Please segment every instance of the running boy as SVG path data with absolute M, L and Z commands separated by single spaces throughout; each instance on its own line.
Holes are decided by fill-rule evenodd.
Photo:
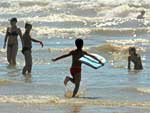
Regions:
M 25 26 L 25 33 L 23 35 L 23 47 L 22 52 L 25 58 L 25 65 L 22 71 L 23 76 L 24 75 L 28 72 L 28 74 L 30 74 L 32 69 L 32 58 L 31 51 L 32 45 L 32 41 L 38 43 L 40 43 L 43 48 L 43 43 L 42 42 L 35 39 L 31 38 L 30 31 L 31 33 L 32 25 L 30 23 L 26 23 Z
M 75 97 L 78 91 L 80 85 L 81 77 L 81 64 L 83 64 L 79 61 L 79 57 L 80 58 L 84 55 L 88 55 L 96 59 L 102 64 L 103 64 L 102 62 L 97 59 L 97 58 L 90 54 L 85 51 L 82 50 L 83 46 L 83 40 L 81 39 L 76 39 L 75 44 L 77 48 L 77 49 L 71 51 L 67 54 L 61 56 L 54 59 L 52 59 L 52 61 L 56 61 L 63 58 L 67 57 L 72 56 L 72 64 L 70 70 L 70 72 L 72 76 L 72 78 L 68 76 L 67 75 L 64 81 L 65 86 L 69 80 L 70 81 L 75 84 L 75 86 L 72 97 Z
M 130 47 L 129 50 L 128 63 L 128 69 L 131 69 L 130 64 L 132 61 L 134 64 L 134 69 L 137 70 L 142 70 L 143 68 L 141 59 L 140 55 L 136 53 L 136 48 L 134 47 Z

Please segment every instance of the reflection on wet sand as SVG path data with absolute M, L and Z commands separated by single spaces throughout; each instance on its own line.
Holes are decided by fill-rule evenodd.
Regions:
M 32 75 L 31 74 L 28 74 L 24 75 L 25 79 L 24 79 L 26 83 L 32 83 Z
M 72 105 L 72 109 L 70 113 L 80 113 L 81 106 L 77 105 L 73 106 Z

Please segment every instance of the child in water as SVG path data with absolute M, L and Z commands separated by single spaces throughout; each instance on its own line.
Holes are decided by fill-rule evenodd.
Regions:
M 43 43 L 42 42 L 35 39 L 31 38 L 30 31 L 31 33 L 32 25 L 30 23 L 26 23 L 25 26 L 25 33 L 23 35 L 23 47 L 22 52 L 25 58 L 25 65 L 23 69 L 22 74 L 25 75 L 27 71 L 29 75 L 30 74 L 32 69 L 32 58 L 31 51 L 32 45 L 32 41 L 38 43 L 40 43 L 43 48 Z
M 130 65 L 132 61 L 134 64 L 134 69 L 137 70 L 142 70 L 143 68 L 140 55 L 136 53 L 136 48 L 134 47 L 130 47 L 129 50 L 128 63 L 128 69 L 131 69 Z
M 77 49 L 71 51 L 67 54 L 61 56 L 54 59 L 52 59 L 52 61 L 56 61 L 63 58 L 67 57 L 72 56 L 72 64 L 70 70 L 70 72 L 72 76 L 72 78 L 68 76 L 67 75 L 64 81 L 65 86 L 69 80 L 70 81 L 75 84 L 75 86 L 72 97 L 75 97 L 78 91 L 80 85 L 81 77 L 81 64 L 82 64 L 79 60 L 83 55 L 87 55 L 92 57 L 99 61 L 99 63 L 104 64 L 94 56 L 90 54 L 85 51 L 82 50 L 83 46 L 83 40 L 81 39 L 76 39 L 75 44 L 77 48 Z
M 144 19 L 145 11 L 144 10 L 140 12 L 141 14 L 137 16 L 137 19 Z

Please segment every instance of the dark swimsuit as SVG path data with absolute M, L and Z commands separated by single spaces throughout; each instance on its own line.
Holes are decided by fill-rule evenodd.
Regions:
M 8 35 L 11 36 L 18 36 L 18 35 L 17 31 L 12 31 L 14 32 L 8 32 Z M 12 48 L 14 45 L 15 44 L 8 44 L 8 47 Z
M 18 33 L 15 31 L 11 32 L 8 32 L 8 35 L 11 36 L 18 36 Z
M 22 51 L 23 55 L 25 51 L 30 51 L 31 53 L 31 48 L 29 47 L 23 47 Z
M 27 37 L 23 38 L 24 42 L 24 46 L 22 50 L 23 55 L 25 51 L 30 51 L 31 53 L 31 48 L 32 48 L 30 36 L 25 36 Z

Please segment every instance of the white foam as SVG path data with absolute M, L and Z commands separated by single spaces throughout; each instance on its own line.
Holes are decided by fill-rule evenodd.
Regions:
M 147 33 L 149 28 L 132 29 L 130 28 L 121 28 L 123 29 L 119 28 L 58 28 L 42 27 L 35 27 L 37 28 L 33 28 L 37 34 L 38 35 L 48 35 L 50 34 L 52 36 L 56 36 L 56 37 L 58 36 L 64 38 L 70 38 L 70 36 L 77 37 L 84 35 L 87 35 L 91 33 L 96 33 L 106 35 L 116 35 L 120 34 L 131 35 L 136 31 L 136 32 Z M 85 36 L 84 38 L 86 38 Z
M 122 45 L 127 45 L 131 44 L 144 43 L 150 43 L 150 40 L 145 39 L 141 38 L 136 38 L 138 39 L 131 39 L 117 40 L 107 40 L 106 42 L 108 43 Z
M 137 92 L 138 91 L 142 93 L 146 93 L 150 94 L 150 88 L 137 88 Z
M 70 99 L 62 98 L 55 96 L 43 95 L 45 96 L 39 95 L 35 96 L 31 95 L 21 95 L 11 96 L 7 96 L 1 95 L 0 98 L 0 103 L 9 103 L 26 104 L 52 104 L 56 105 L 59 104 L 74 105 L 78 104 L 79 105 L 90 105 L 107 106 L 127 106 L 125 107 L 129 106 L 132 107 L 130 106 L 137 107 L 150 107 L 150 102 L 137 102 L 123 101 L 117 102 L 119 101 L 109 101 L 94 99 L 94 96 L 93 99 L 89 97 L 87 98 L 72 98 Z
M 74 88 L 75 87 L 74 84 L 73 84 L 70 82 L 68 82 L 65 88 L 65 97 L 70 98 L 72 97 Z M 81 81 L 80 86 L 78 93 L 77 93 L 76 97 L 84 96 L 84 95 L 86 91 L 86 85 L 82 82 Z
M 92 2 L 92 0 L 87 2 L 84 1 L 80 2 L 75 2 L 69 1 L 71 2 L 65 1 L 61 1 L 61 3 L 57 1 L 49 2 L 51 1 L 45 1 L 37 0 L 35 1 L 31 0 L 25 1 L 21 0 L 16 1 L 17 0 L 9 0 L 1 3 L 6 3 L 11 5 L 8 7 L 2 7 L 0 8 L 1 14 L 15 14 L 19 15 L 26 14 L 34 12 L 41 12 L 49 11 L 49 14 L 47 14 L 47 17 L 42 18 L 38 18 L 38 20 L 44 20 L 44 18 L 47 22 L 49 19 L 52 20 L 51 18 L 55 18 L 57 21 L 61 21 L 60 20 L 57 15 L 57 14 L 61 16 L 65 16 L 65 18 L 70 16 L 70 18 L 66 19 L 67 20 L 72 20 L 72 18 L 78 20 L 79 20 L 83 19 L 88 20 L 89 18 L 84 18 L 81 13 L 81 16 L 76 16 L 78 15 L 74 14 L 74 10 L 76 12 L 89 10 L 95 11 L 98 14 L 93 17 L 90 18 L 92 21 L 92 18 L 98 17 L 97 20 L 102 21 L 100 17 L 105 18 L 102 20 L 105 20 L 108 16 L 113 18 L 116 17 L 120 17 L 135 18 L 140 10 L 148 10 L 150 9 L 138 8 L 134 7 L 129 5 L 128 6 L 126 2 L 119 3 L 120 0 L 119 1 L 114 3 L 116 3 L 117 4 L 122 4 L 115 7 L 111 7 L 108 5 L 110 5 L 115 2 L 106 1 L 105 0 L 102 2 L 100 1 Z M 69 11 L 70 10 L 68 7 L 71 7 L 71 5 L 73 10 Z M 52 10 L 55 10 L 56 14 L 53 14 L 55 13 L 50 11 Z M 147 11 L 146 16 L 149 17 L 149 13 Z M 32 14 L 31 20 L 35 18 L 33 16 Z M 100 4 L 106 4 L 104 3 L 108 4 L 103 6 Z M 13 5 L 11 7 L 12 2 L 15 5 Z M 131 3 L 130 1 L 129 3 Z M 137 3 L 139 3 L 138 1 Z M 57 12 L 58 10 L 58 14 Z M 69 12 L 69 15 L 68 13 Z M 63 19 L 65 20 L 64 18 Z
M 0 96 L 0 102 L 3 103 L 20 103 L 35 104 L 39 104 L 54 103 L 55 104 L 59 102 L 59 100 L 58 102 L 59 98 L 54 96 L 55 97 L 49 96 L 36 96 L 30 95 L 26 96 L 20 95 L 16 95 L 18 96 Z

